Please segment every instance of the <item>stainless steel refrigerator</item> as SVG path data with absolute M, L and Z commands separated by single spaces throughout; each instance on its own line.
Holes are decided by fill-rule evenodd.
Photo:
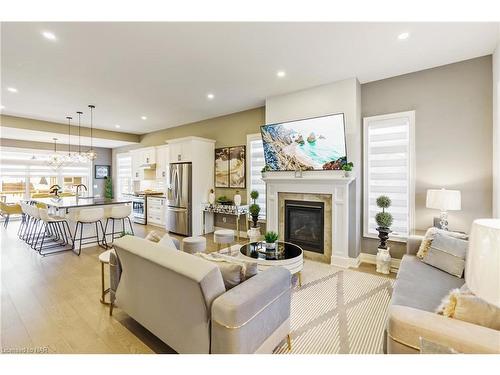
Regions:
M 192 206 L 191 202 L 192 192 L 192 163 L 171 163 L 169 166 L 169 181 L 167 198 L 166 229 L 170 232 L 187 236 L 192 236 Z

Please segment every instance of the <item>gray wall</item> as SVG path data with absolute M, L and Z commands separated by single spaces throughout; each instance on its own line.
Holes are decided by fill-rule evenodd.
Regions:
M 449 213 L 450 229 L 469 232 L 473 218 L 492 217 L 492 56 L 486 56 L 461 62 L 365 84 L 361 85 L 362 117 L 411 110 L 416 110 L 416 174 L 415 229 L 424 230 L 432 225 L 432 218 L 439 213 L 425 207 L 426 190 L 430 188 L 444 188 L 461 190 L 462 196 L 462 210 Z M 376 253 L 376 241 L 363 239 L 362 252 Z M 399 257 L 404 248 L 395 244 L 393 255 Z
M 106 148 L 95 148 L 97 154 L 97 158 L 94 162 L 92 168 L 93 193 L 94 196 L 99 195 L 104 198 L 104 185 L 105 179 L 95 179 L 95 165 L 109 165 L 111 168 L 111 174 L 113 173 L 112 168 L 113 170 L 114 165 L 112 165 L 112 149 Z M 113 183 L 115 183 L 116 179 L 113 179 Z

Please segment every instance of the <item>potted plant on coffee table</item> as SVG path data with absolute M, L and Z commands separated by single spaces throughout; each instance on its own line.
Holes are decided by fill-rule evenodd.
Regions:
M 277 233 L 272 231 L 267 231 L 264 237 L 265 239 L 265 246 L 267 250 L 275 250 L 276 246 L 276 242 L 278 239 L 278 235 Z

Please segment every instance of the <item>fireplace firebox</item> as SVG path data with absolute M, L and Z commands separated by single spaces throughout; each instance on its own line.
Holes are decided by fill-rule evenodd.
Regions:
M 285 220 L 284 225 L 285 233 L 284 237 L 285 241 L 293 243 L 302 247 L 303 249 L 321 254 L 324 253 L 324 202 L 303 201 L 291 200 L 285 200 Z

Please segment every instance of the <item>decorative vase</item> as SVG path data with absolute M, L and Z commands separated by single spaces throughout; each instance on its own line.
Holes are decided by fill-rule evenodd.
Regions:
M 236 194 L 235 194 L 233 198 L 234 204 L 235 206 L 239 207 L 241 204 L 241 199 L 242 199 L 240 194 L 238 193 Z
M 213 205 L 215 202 L 215 193 L 211 193 L 213 192 L 209 193 L 209 197 L 208 200 L 210 205 Z
M 387 249 L 379 248 L 377 253 L 376 260 L 376 271 L 383 274 L 389 274 L 390 272 L 391 260 L 392 259 L 390 254 L 389 249 Z
M 254 227 L 250 229 L 249 229 L 247 233 L 249 240 L 251 243 L 260 241 L 261 238 L 260 227 Z
M 268 250 L 275 250 L 276 246 L 276 243 L 275 242 L 271 243 L 267 243 L 266 241 L 265 246 L 265 248 Z
M 259 215 L 253 215 L 252 213 L 251 218 L 252 216 L 253 227 L 256 228 L 257 228 L 257 226 Z
M 380 240 L 379 248 L 382 249 L 387 249 L 387 241 L 389 238 L 389 233 L 391 233 L 391 231 L 389 228 L 383 227 L 376 227 L 377 231 L 379 232 L 378 237 Z
M 347 177 L 345 178 L 350 177 L 350 171 L 344 171 L 344 177 Z

